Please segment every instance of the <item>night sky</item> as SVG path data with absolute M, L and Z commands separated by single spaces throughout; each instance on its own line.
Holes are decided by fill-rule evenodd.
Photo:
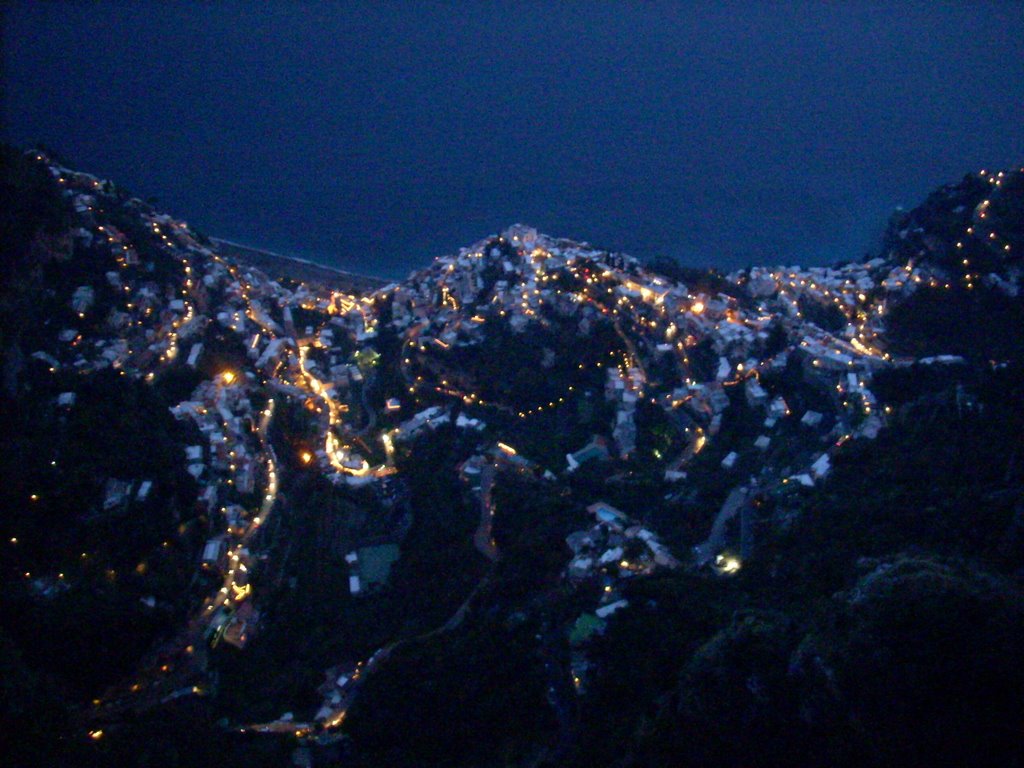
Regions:
M 732 268 L 752 263 L 821 263 L 861 257 L 874 246 L 893 207 L 914 205 L 935 187 L 975 170 L 1024 164 L 1024 4 L 1007 2 L 963 6 L 845 3 L 680 9 L 681 3 L 484 3 L 361 2 L 269 5 L 214 3 L 7 4 L 3 22 L 3 137 L 20 145 L 42 140 L 77 167 L 109 178 L 211 234 L 360 271 L 395 277 L 519 220 L 547 232 L 643 256 L 670 255 L 687 264 Z

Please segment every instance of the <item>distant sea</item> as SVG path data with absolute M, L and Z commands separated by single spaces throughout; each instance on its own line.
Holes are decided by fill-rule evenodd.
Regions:
M 5 3 L 0 51 L 0 137 L 22 146 L 41 141 L 65 156 L 71 166 L 108 178 L 212 235 L 354 272 L 396 278 L 516 222 L 599 247 L 728 271 L 751 264 L 824 264 L 872 253 L 894 206 L 915 206 L 936 188 L 982 168 L 1019 164 L 1024 152 L 1019 110 L 1024 96 L 1024 38 L 1020 34 L 1020 4 L 899 4 L 899 12 L 881 12 L 868 3 L 556 3 L 309 3 L 273 2 L 251 14 L 235 3 L 183 4 L 139 1 L 134 3 Z
M 236 211 L 207 209 L 188 219 L 211 235 L 350 272 L 399 280 L 440 256 L 447 255 L 520 221 L 554 237 L 564 237 L 644 259 L 666 256 L 690 267 L 712 267 L 725 271 L 755 264 L 789 264 L 818 265 L 862 257 L 877 250 L 885 223 L 894 208 L 893 201 L 861 199 L 852 207 L 838 195 L 805 200 L 795 225 L 786 226 L 787 215 L 780 208 L 793 205 L 783 190 L 748 208 L 749 193 L 718 198 L 718 204 L 703 203 L 697 194 L 662 188 L 660 196 L 632 205 L 623 203 L 632 195 L 626 184 L 554 194 L 549 187 L 509 189 L 505 186 L 477 190 L 474 195 L 452 194 L 425 184 L 420 193 L 405 188 L 402 196 L 414 200 L 419 210 L 383 209 L 368 199 L 332 212 L 337 218 L 288 227 L 291 216 L 244 220 Z M 281 206 L 292 209 L 295 202 L 281 199 Z M 295 218 L 309 217 L 308 211 Z

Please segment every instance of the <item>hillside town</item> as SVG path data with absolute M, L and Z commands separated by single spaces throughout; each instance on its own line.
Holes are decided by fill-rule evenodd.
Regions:
M 75 218 L 70 239 L 48 245 L 52 259 L 74 266 L 74 280 L 55 288 L 65 309 L 57 324 L 36 336 L 27 365 L 40 365 L 66 388 L 52 403 L 64 415 L 78 407 L 75 383 L 106 371 L 153 387 L 173 376 L 190 386 L 168 410 L 187 437 L 179 461 L 196 488 L 195 505 L 209 525 L 193 570 L 206 592 L 193 606 L 184 628 L 130 678 L 113 684 L 84 719 L 97 723 L 180 696 L 207 696 L 206 657 L 223 643 L 243 653 L 265 629 L 269 593 L 288 580 L 281 575 L 262 588 L 253 577 L 281 547 L 270 533 L 301 490 L 280 493 L 284 480 L 310 473 L 380 516 L 369 535 L 341 537 L 347 599 L 368 603 L 389 588 L 417 502 L 407 499 L 405 471 L 431 434 L 467 448 L 450 469 L 479 521 L 472 538 L 476 554 L 491 564 L 501 561 L 493 487 L 507 477 L 524 477 L 546 488 L 584 488 L 576 526 L 566 537 L 559 588 L 580 596 L 580 608 L 557 629 L 569 640 L 574 695 L 587 696 L 590 642 L 631 605 L 623 585 L 661 572 L 687 568 L 720 580 L 735 577 L 758 546 L 758 506 L 822 485 L 847 442 L 876 440 L 894 413 L 874 384 L 881 371 L 963 365 L 960 356 L 907 357 L 891 353 L 886 339 L 889 312 L 923 287 L 980 286 L 1017 297 L 1022 271 L 1008 260 L 1010 241 L 989 224 L 988 201 L 963 212 L 966 224 L 952 248 L 970 255 L 951 262 L 942 243 L 919 227 L 901 230 L 888 255 L 831 267 L 754 267 L 725 275 L 662 275 L 632 257 L 545 235 L 521 223 L 433 262 L 397 284 L 371 283 L 360 293 L 274 274 L 271 262 L 254 268 L 180 222 L 103 180 L 32 153 L 57 183 Z M 360 658 L 354 653 L 326 667 L 319 707 L 271 720 L 230 724 L 246 733 L 291 733 L 312 742 L 336 739 L 363 680 L 388 663 L 392 642 Z M 684 547 L 647 508 L 693 498 L 712 482 L 722 485 L 700 538 Z M 128 467 L 104 480 L 96 516 L 138 507 L 165 489 Z M 623 483 L 642 475 L 659 490 L 621 510 L 585 482 Z M 24 573 L 43 601 L 67 586 L 63 573 Z M 472 594 L 438 631 L 452 631 L 472 608 Z M 981 171 L 976 180 L 996 192 L 1006 177 Z

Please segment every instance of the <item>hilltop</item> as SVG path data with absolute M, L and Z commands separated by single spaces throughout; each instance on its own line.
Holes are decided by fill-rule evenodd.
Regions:
M 939 754 L 1013 756 L 1019 703 L 1024 538 L 1019 440 L 1024 404 L 1024 269 L 1024 170 L 972 173 L 891 220 L 877 256 L 825 267 L 757 266 L 727 274 L 654 263 L 515 224 L 388 285 L 211 239 L 105 180 L 66 167 L 44 153 L 5 150 L 0 342 L 3 370 L 3 581 L 0 637 L 14 694 L 3 713 L 8 751 L 24 763 L 200 765 L 242 758 L 251 766 L 301 760 L 359 765 L 573 765 L 776 764 L 797 754 L 805 765 L 918 763 Z

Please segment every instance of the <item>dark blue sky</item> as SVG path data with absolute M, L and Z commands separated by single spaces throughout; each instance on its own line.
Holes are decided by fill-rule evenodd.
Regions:
M 170 3 L 7 4 L 3 19 L 3 134 L 8 141 L 51 144 L 79 167 L 111 178 L 212 234 L 356 269 L 395 277 L 515 221 L 637 255 L 669 254 L 688 264 L 730 268 L 748 263 L 821 263 L 860 256 L 874 245 L 889 213 L 970 170 L 1024 163 L 1024 5 L 1008 2 L 963 6 L 845 3 L 774 4 L 590 3 L 491 3 L 479 1 L 457 4 L 380 2 L 174 5 Z

